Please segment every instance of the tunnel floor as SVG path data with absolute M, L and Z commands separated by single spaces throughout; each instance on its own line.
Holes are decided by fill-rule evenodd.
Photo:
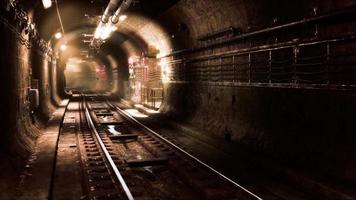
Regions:
M 132 106 L 125 101 L 113 102 L 94 96 L 87 95 L 82 97 L 73 97 L 69 102 L 64 100 L 63 105 L 68 103 L 68 107 L 64 106 L 55 113 L 42 139 L 38 141 L 35 159 L 28 163 L 22 186 L 16 199 L 37 199 L 41 196 L 50 199 L 130 199 L 130 195 L 136 199 L 312 199 L 321 199 L 325 197 L 333 199 L 352 199 L 356 192 L 349 188 L 343 188 L 315 173 L 291 167 L 260 155 L 230 141 L 223 140 L 203 134 L 203 131 L 189 124 L 174 121 L 157 113 L 153 114 L 150 110 L 138 105 Z M 61 130 L 56 134 L 59 124 Z M 63 119 L 60 126 L 61 115 Z M 111 164 L 117 168 L 112 169 Z

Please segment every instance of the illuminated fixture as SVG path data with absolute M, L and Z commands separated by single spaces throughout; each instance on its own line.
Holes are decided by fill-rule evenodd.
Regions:
M 99 26 L 97 28 L 95 32 L 94 37 L 96 39 L 100 39 L 105 40 L 109 38 L 112 33 L 113 32 L 117 30 L 117 28 L 113 25 L 109 23 L 107 24 L 102 24 Z
M 91 43 L 91 46 L 95 46 L 95 40 L 105 40 L 109 38 L 112 32 L 116 31 L 118 29 L 114 26 L 117 22 L 126 20 L 127 16 L 125 15 L 121 15 L 121 13 L 127 10 L 133 1 L 134 0 L 110 0 L 109 4 L 105 10 L 103 15 L 95 31 L 94 37 Z M 116 8 L 116 13 L 115 11 Z
M 60 47 L 61 51 L 66 51 L 68 47 L 67 46 L 66 44 L 62 44 Z
M 122 22 L 126 20 L 127 19 L 127 15 L 122 15 L 119 17 L 119 21 Z
M 55 38 L 58 39 L 62 38 L 62 36 L 63 36 L 61 32 L 57 32 L 55 35 Z
M 47 9 L 51 7 L 52 5 L 52 0 L 42 0 L 43 5 L 45 9 Z

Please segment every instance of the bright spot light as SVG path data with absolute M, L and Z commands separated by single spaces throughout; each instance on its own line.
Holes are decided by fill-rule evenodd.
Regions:
M 158 53 L 160 54 L 157 54 L 156 58 L 158 59 L 164 56 L 164 54 L 162 53 Z
M 97 39 L 101 38 L 99 39 L 105 40 L 109 38 L 112 33 L 113 32 L 117 30 L 117 29 L 114 25 L 110 24 L 100 24 L 102 25 L 98 26 L 95 32 L 94 37 Z
M 62 33 L 61 32 L 57 32 L 55 35 L 55 38 L 58 39 L 62 38 Z
M 165 82 L 166 82 L 170 80 L 171 70 L 171 68 L 169 66 L 167 61 L 163 60 L 161 60 L 158 64 L 160 67 L 161 65 L 161 69 L 162 75 L 161 73 L 162 81 Z
M 45 9 L 47 9 L 51 7 L 52 5 L 52 0 L 42 0 L 43 5 Z
M 100 24 L 96 29 L 94 34 L 94 38 L 99 39 L 103 31 L 103 27 L 106 26 L 104 24 Z
M 136 56 L 132 56 L 130 57 L 129 57 L 128 61 L 130 65 L 133 65 L 136 59 L 135 60 Z
M 62 44 L 60 47 L 61 51 L 66 51 L 68 47 L 67 46 L 66 44 Z
M 127 19 L 127 15 L 122 15 L 119 17 L 119 21 L 122 22 L 126 20 Z

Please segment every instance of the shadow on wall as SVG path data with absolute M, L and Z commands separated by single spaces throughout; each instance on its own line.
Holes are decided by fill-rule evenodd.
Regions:
M 232 140 L 257 152 L 268 155 L 289 164 L 297 165 L 349 181 L 353 183 L 355 175 L 356 160 L 352 155 L 356 153 L 354 127 L 356 120 L 356 104 L 356 95 L 352 92 L 317 90 L 269 88 L 255 88 L 243 87 L 239 88 L 212 86 L 200 87 L 192 85 L 170 84 L 168 92 L 168 99 L 162 110 L 177 119 L 193 124 L 208 133 L 221 140 L 227 139 L 226 133 L 230 133 Z

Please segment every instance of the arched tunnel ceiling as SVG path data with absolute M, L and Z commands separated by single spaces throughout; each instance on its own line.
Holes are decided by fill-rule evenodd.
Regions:
M 168 38 L 164 31 L 154 20 L 158 16 L 165 12 L 168 8 L 175 4 L 178 0 L 161 0 L 155 1 L 141 0 L 131 6 L 127 13 L 129 16 L 128 20 L 118 26 L 118 30 L 107 43 L 106 47 L 115 47 L 116 51 L 106 51 L 107 53 L 112 52 L 111 54 L 122 54 L 112 56 L 118 59 L 125 56 L 147 54 L 148 47 L 153 45 L 162 52 L 168 53 L 172 48 L 168 44 L 167 39 L 162 40 L 163 37 Z M 76 1 L 62 0 L 58 0 L 59 7 L 66 35 L 67 36 L 57 42 L 56 49 L 58 50 L 61 44 L 67 44 L 77 48 L 76 54 L 82 51 L 89 50 L 88 43 L 84 43 L 83 40 L 90 40 L 90 38 L 83 38 L 82 34 L 93 34 L 97 25 L 98 21 L 109 1 L 97 0 L 86 1 L 82 0 Z M 47 40 L 51 40 L 56 32 L 60 31 L 60 25 L 54 4 L 49 10 L 43 9 L 41 1 L 37 0 L 23 2 L 23 5 L 34 7 L 34 17 L 41 36 Z
M 304 13 L 303 17 L 312 16 L 314 8 L 321 13 L 326 12 L 332 8 L 338 8 L 342 6 L 354 4 L 352 0 L 340 3 L 335 1 L 329 0 L 321 4 L 316 1 L 311 2 L 307 0 L 295 2 L 288 2 L 281 0 L 268 1 L 264 0 L 261 1 L 257 0 L 248 1 L 244 0 L 223 0 L 219 1 L 211 0 L 159 0 L 155 1 L 145 0 L 140 0 L 138 3 L 131 7 L 127 13 L 129 17 L 126 21 L 118 25 L 118 30 L 108 42 L 107 47 L 119 46 L 125 56 L 129 56 L 132 54 L 145 54 L 151 45 L 160 50 L 161 56 L 173 50 L 190 47 L 196 44 L 198 38 L 212 32 L 217 31 L 230 26 L 241 29 L 242 33 L 282 23 L 301 18 L 300 13 Z M 58 0 L 66 32 L 84 33 L 86 32 L 77 30 L 87 30 L 86 34 L 92 34 L 96 26 L 100 16 L 107 5 L 108 1 L 99 0 L 83 1 Z M 51 9 L 43 10 L 40 0 L 32 0 L 24 3 L 28 5 L 32 2 L 36 8 L 34 14 L 36 20 L 41 34 L 45 39 L 50 39 L 55 32 L 59 30 L 59 24 L 57 15 L 53 5 Z M 73 43 L 81 47 L 85 46 L 79 41 L 83 38 L 76 36 L 77 41 Z M 280 16 L 286 16 L 281 23 Z M 323 7 L 318 7 L 315 5 L 323 5 Z
M 337 9 L 342 7 L 354 5 L 354 1 L 350 0 L 340 1 L 329 0 L 323 1 L 319 0 L 315 1 L 304 0 L 292 2 L 281 0 L 253 0 L 249 1 L 245 0 L 156 0 L 140 0 L 138 3 L 131 7 L 128 12 L 138 13 L 143 16 L 153 18 L 159 17 L 160 22 L 172 32 L 177 31 L 178 25 L 182 23 L 186 24 L 193 36 L 201 35 L 207 32 L 216 31 L 222 27 L 233 26 L 242 28 L 245 32 L 251 29 L 257 28 L 261 24 L 268 25 L 272 24 L 275 18 L 281 23 L 292 20 L 301 18 L 300 13 L 306 13 L 313 14 L 313 8 L 315 8 L 321 13 L 329 11 L 331 9 Z M 58 0 L 62 15 L 65 28 L 69 30 L 73 27 L 78 26 L 85 18 L 85 14 L 91 15 L 101 15 L 109 0 L 92 0 L 88 1 L 82 0 Z M 49 10 L 44 10 L 40 0 L 22 0 L 21 3 L 30 7 L 35 7 L 35 17 L 42 36 L 48 39 L 59 29 L 59 24 L 54 5 Z M 284 21 L 281 22 L 282 15 Z
M 154 19 L 140 15 L 129 13 L 127 20 L 116 25 L 117 29 L 100 49 L 101 53 L 110 54 L 117 59 L 126 59 L 131 56 L 136 55 L 149 55 L 148 49 L 156 49 L 161 55 L 166 54 L 172 51 L 172 46 L 170 43 L 170 36 Z M 90 51 L 89 47 L 89 43 L 83 41 L 90 41 L 91 37 L 84 38 L 83 34 L 93 34 L 96 27 L 96 23 L 99 19 L 99 17 L 95 17 L 91 19 L 83 19 L 80 23 L 78 20 L 78 26 L 74 27 L 70 30 L 67 30 L 65 37 L 61 38 L 60 40 L 56 41 L 55 50 L 58 51 L 61 44 L 67 44 L 71 48 L 76 48 L 75 54 L 77 57 L 80 51 Z M 71 50 L 71 54 L 75 53 Z
M 84 21 L 88 19 L 87 16 L 98 16 L 102 15 L 104 10 L 108 4 L 110 0 L 92 0 L 88 1 L 84 0 L 78 0 L 74 1 L 70 0 L 58 0 L 59 10 L 60 8 L 63 24 L 65 29 L 70 30 L 80 25 Z M 27 1 L 23 1 L 23 5 L 27 5 L 35 8 L 35 18 L 40 29 L 40 33 L 44 38 L 49 39 L 56 31 L 60 29 L 58 18 L 54 5 L 48 10 L 43 9 L 42 4 L 40 0 L 31 0 Z M 157 0 L 153 1 L 147 0 L 141 0 L 131 6 L 127 12 L 134 13 L 138 13 L 143 16 L 154 18 L 160 15 L 170 7 L 175 4 L 179 0 Z

